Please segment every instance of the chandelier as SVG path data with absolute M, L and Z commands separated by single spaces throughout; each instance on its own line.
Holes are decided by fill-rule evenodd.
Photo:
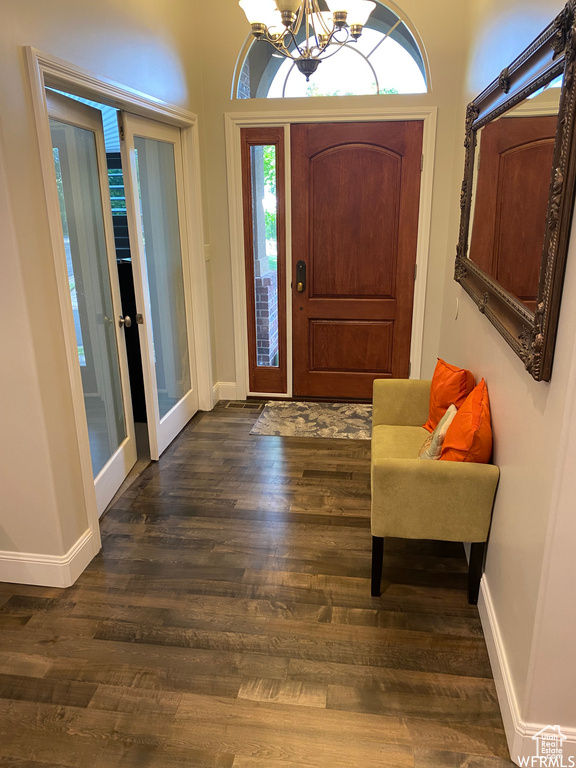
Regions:
M 266 40 L 282 55 L 293 60 L 301 73 L 305 75 L 307 81 L 317 69 L 321 61 L 335 54 L 342 46 L 359 38 L 368 19 L 376 4 L 370 0 L 324 0 L 330 11 L 322 11 L 319 4 L 320 0 L 239 0 L 239 4 L 244 11 L 251 26 L 252 33 L 257 40 Z M 299 44 L 297 38 L 301 29 L 304 31 Z

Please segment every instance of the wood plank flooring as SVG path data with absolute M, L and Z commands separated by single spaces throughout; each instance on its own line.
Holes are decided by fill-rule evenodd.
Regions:
M 381 598 L 370 597 L 369 442 L 249 436 L 257 411 L 220 404 L 211 414 L 198 414 L 159 461 L 147 468 L 102 520 L 103 550 L 72 588 L 64 590 L 0 584 L 0 768 L 114 768 L 501 768 L 511 766 L 478 613 L 466 600 L 466 564 L 461 544 L 387 540 Z

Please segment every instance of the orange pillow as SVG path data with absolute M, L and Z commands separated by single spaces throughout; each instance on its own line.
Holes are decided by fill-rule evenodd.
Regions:
M 423 427 L 432 433 L 450 405 L 454 404 L 459 409 L 475 385 L 474 377 L 470 371 L 451 365 L 439 358 L 432 379 L 430 396 L 429 415 L 428 421 Z
M 466 399 L 454 418 L 446 434 L 440 458 L 442 460 L 484 463 L 489 463 L 492 451 L 492 433 L 490 421 L 490 408 L 487 388 L 483 378 Z

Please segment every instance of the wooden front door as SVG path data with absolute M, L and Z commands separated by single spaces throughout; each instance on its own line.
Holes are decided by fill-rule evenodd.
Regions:
M 293 390 L 295 396 L 338 398 L 371 398 L 374 378 L 404 378 L 409 376 L 410 349 L 420 187 L 423 122 L 418 121 L 292 125 L 291 135 L 292 193 Z

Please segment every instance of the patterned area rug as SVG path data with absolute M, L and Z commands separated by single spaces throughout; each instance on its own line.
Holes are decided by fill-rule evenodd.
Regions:
M 269 401 L 249 434 L 254 435 L 356 439 L 369 440 L 371 436 L 372 405 L 364 404 L 319 403 L 303 402 Z

